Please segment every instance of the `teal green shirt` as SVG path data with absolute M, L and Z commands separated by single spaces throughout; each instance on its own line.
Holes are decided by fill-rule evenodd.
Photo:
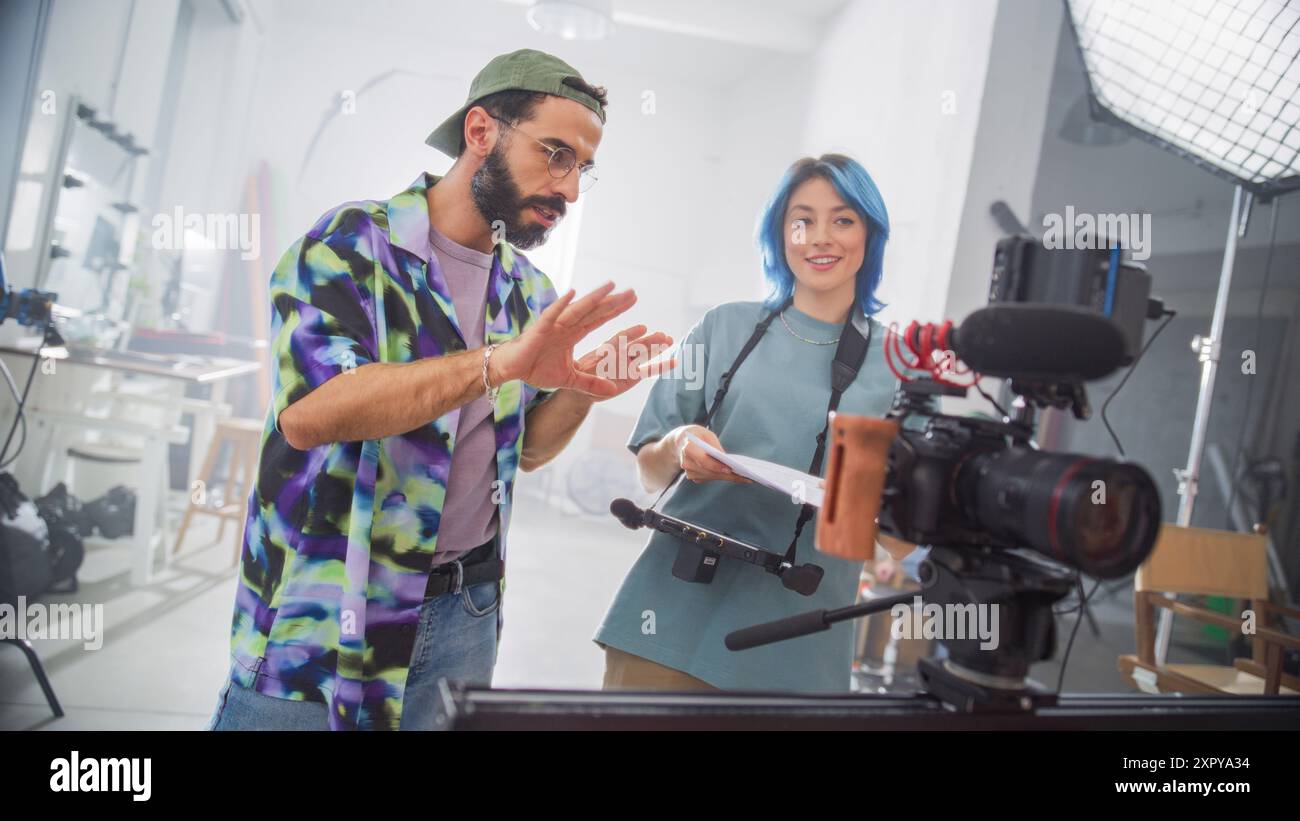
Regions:
M 624 580 L 594 640 L 679 670 L 724 689 L 835 693 L 849 691 L 855 622 L 844 622 L 817 634 L 737 652 L 726 649 L 723 638 L 733 630 L 816 609 L 842 607 L 855 602 L 862 563 L 833 558 L 814 550 L 815 518 L 805 528 L 797 548 L 797 563 L 812 562 L 824 567 L 825 575 L 814 596 L 802 596 L 783 587 L 778 577 L 755 565 L 723 557 L 710 584 L 683 582 L 670 573 L 679 541 L 656 531 Z M 726 451 L 776 462 L 803 471 L 809 467 L 830 397 L 830 373 L 836 345 L 813 345 L 794 336 L 778 317 L 734 376 L 729 392 L 710 425 Z M 760 302 L 733 302 L 711 309 L 684 339 L 675 370 L 657 380 L 627 445 L 633 452 L 684 424 L 693 423 L 716 392 L 721 374 L 728 369 L 766 310 Z M 800 508 L 790 496 L 756 485 L 717 482 L 695 483 L 683 478 L 660 507 L 665 513 L 782 554 L 788 548 Z M 889 409 L 895 385 L 882 356 L 884 328 L 873 320 L 870 347 L 858 377 L 841 398 L 840 412 L 879 417 Z M 837 338 L 842 326 L 817 320 L 790 307 L 785 314 L 792 330 L 803 338 L 827 342 Z

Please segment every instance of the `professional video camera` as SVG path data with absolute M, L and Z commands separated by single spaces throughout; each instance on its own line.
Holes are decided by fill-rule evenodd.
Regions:
M 1123 260 L 1121 249 L 1048 250 L 1030 236 L 1014 235 L 997 244 L 987 306 L 971 314 L 960 326 L 913 323 L 888 338 L 885 357 L 901 382 L 891 410 L 883 420 L 837 414 L 832 420 L 825 500 L 818 517 L 817 549 L 844 558 L 867 560 L 874 555 L 877 530 L 933 549 L 921 567 L 922 601 L 947 607 L 993 606 L 1001 642 L 993 649 L 982 649 L 980 636 L 943 637 L 947 660 L 923 659 L 919 671 L 929 693 L 966 709 L 1018 709 L 1052 700 L 1053 695 L 1025 680 L 1030 664 L 1053 656 L 1056 636 L 1052 605 L 1078 585 L 1077 570 L 1099 578 L 1116 578 L 1134 571 L 1153 549 L 1161 519 L 1160 496 L 1148 472 L 1134 464 L 1081 455 L 1040 451 L 1033 440 L 1036 408 L 1068 408 L 1081 420 L 1091 415 L 1084 384 L 1137 361 L 1145 320 L 1167 313 L 1159 300 L 1149 298 L 1150 278 L 1141 265 Z M 739 650 L 829 628 L 832 623 L 912 603 L 913 593 L 831 611 L 820 610 L 731 633 L 727 646 Z M 939 397 L 963 397 L 985 376 L 1005 378 L 1017 400 L 1000 421 L 938 412 Z
M 1054 655 L 1055 635 L 1052 605 L 1078 586 L 1077 571 L 1108 579 L 1125 574 L 1150 554 L 1161 517 L 1159 498 L 1148 474 L 1132 464 L 1036 450 L 1032 440 L 1036 408 L 1069 408 L 1081 418 L 1090 414 L 1083 383 L 1138 362 L 1144 319 L 1173 314 L 1149 297 L 1150 281 L 1142 267 L 1121 261 L 1119 251 L 1048 251 L 1028 237 L 1012 236 L 998 243 L 988 304 L 960 325 L 912 326 L 888 339 L 905 366 L 928 373 L 918 380 L 903 372 L 893 409 L 884 420 L 836 414 L 829 429 L 830 453 L 817 529 L 818 550 L 860 560 L 873 557 L 877 530 L 933 547 L 921 567 L 922 601 L 947 607 L 998 604 L 999 647 L 983 650 L 976 639 L 944 639 L 949 658 L 920 660 L 924 691 L 910 694 L 861 693 L 840 698 L 740 693 L 661 693 L 640 698 L 605 693 L 512 691 L 442 683 L 437 726 L 450 729 L 999 729 L 1261 729 L 1293 726 L 1295 710 L 1285 696 L 1222 697 L 1054 693 L 1025 680 L 1029 664 Z M 913 604 L 914 592 L 829 611 L 822 609 L 728 635 L 727 646 L 736 651 L 826 629 L 834 623 Z M 1000 421 L 944 415 L 935 408 L 940 396 L 963 396 L 978 374 L 1005 378 L 1018 401 Z M 621 510 L 622 517 L 637 519 L 644 511 Z

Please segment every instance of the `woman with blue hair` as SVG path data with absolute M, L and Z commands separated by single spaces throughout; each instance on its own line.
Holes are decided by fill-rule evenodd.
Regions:
M 661 507 L 663 513 L 778 553 L 791 541 L 802 505 L 798 493 L 788 497 L 742 478 L 687 438 L 690 434 L 720 450 L 758 458 L 804 470 L 811 461 L 831 397 L 831 369 L 841 333 L 860 333 L 869 342 L 865 359 L 840 399 L 839 411 L 878 417 L 889 409 L 895 384 L 880 354 L 886 333 L 872 316 L 883 306 L 876 296 L 889 229 L 888 213 L 874 181 L 860 163 L 840 154 L 800 159 L 787 171 L 761 214 L 756 235 L 768 292 L 767 300 L 730 302 L 709 310 L 682 341 L 683 350 L 703 366 L 703 379 L 682 379 L 681 365 L 655 382 L 627 446 L 636 455 L 641 482 L 649 492 L 662 493 L 685 473 Z M 733 630 L 821 608 L 839 608 L 855 601 L 862 564 L 816 552 L 814 521 L 798 532 L 795 563 L 821 565 L 825 573 L 813 595 L 798 595 L 758 565 L 724 557 L 718 560 L 710 583 L 693 583 L 674 576 L 674 561 L 683 542 L 657 530 L 624 580 L 594 639 L 606 652 L 605 689 L 720 689 L 835 693 L 850 690 L 854 623 L 844 621 L 821 633 L 732 653 L 723 640 Z M 901 559 L 912 547 L 881 537 L 886 549 Z M 756 340 L 738 368 L 735 363 L 749 340 Z M 718 400 L 726 372 L 732 375 Z

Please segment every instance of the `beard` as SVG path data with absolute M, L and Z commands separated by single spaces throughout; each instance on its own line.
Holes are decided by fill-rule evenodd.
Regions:
M 522 250 L 529 250 L 544 243 L 553 227 L 525 220 L 523 215 L 535 204 L 555 212 L 558 221 L 564 214 L 566 204 L 562 197 L 522 197 L 505 161 L 503 141 L 498 143 L 471 177 L 470 188 L 473 204 L 495 233 L 504 226 L 506 242 Z

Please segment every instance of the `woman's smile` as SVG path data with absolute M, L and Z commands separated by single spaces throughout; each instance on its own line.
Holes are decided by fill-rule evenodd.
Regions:
M 814 256 L 806 257 L 805 260 L 809 266 L 815 271 L 824 272 L 832 270 L 843 258 L 843 256 L 824 254 Z

